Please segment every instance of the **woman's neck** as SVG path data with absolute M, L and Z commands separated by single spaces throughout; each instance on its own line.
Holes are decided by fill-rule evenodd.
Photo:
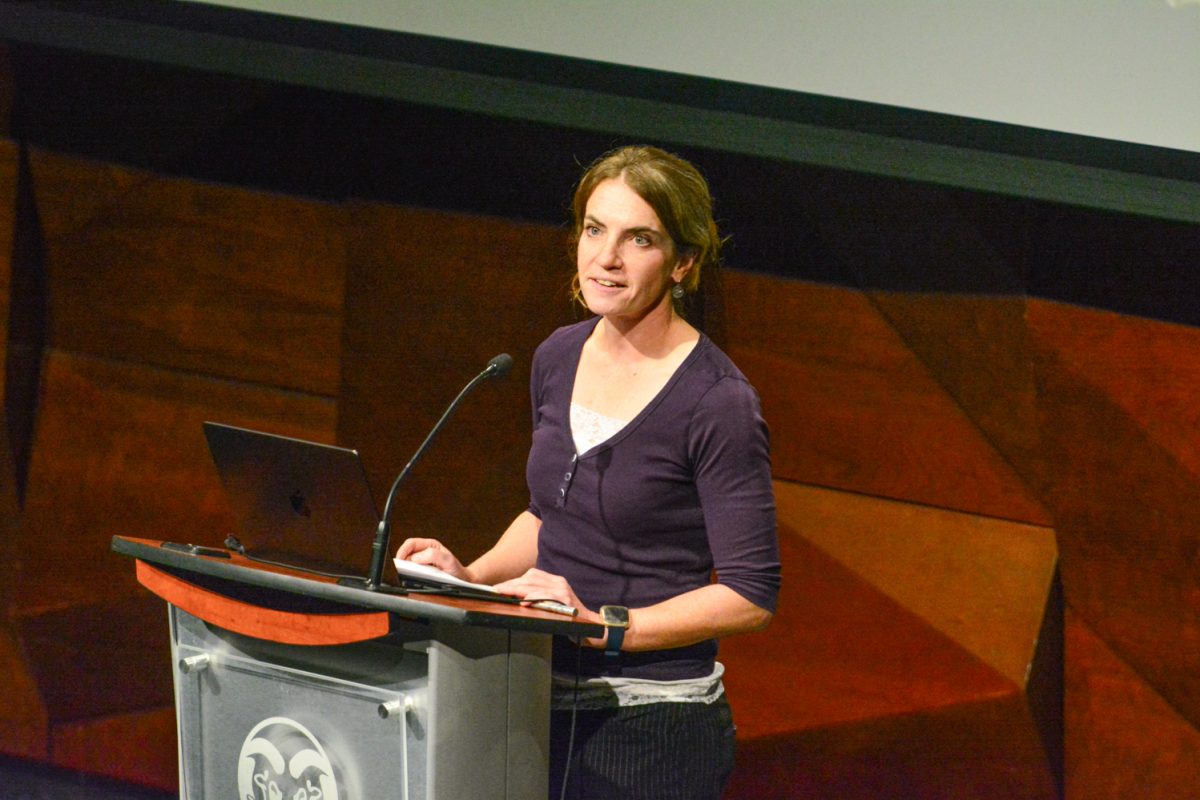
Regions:
M 596 344 L 610 358 L 629 361 L 644 360 L 657 360 L 668 356 L 681 343 L 695 339 L 698 334 L 690 324 L 676 313 L 669 299 L 635 321 L 618 317 L 603 317 L 593 332 L 593 338 Z
M 664 387 L 700 340 L 699 333 L 681 317 L 673 313 L 654 326 L 647 326 L 645 317 L 635 326 L 624 326 L 609 317 L 602 317 L 583 346 L 572 391 L 572 401 L 594 412 L 617 420 L 628 421 L 636 417 Z

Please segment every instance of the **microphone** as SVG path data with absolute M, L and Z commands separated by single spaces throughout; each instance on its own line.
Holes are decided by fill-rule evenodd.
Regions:
M 513 359 L 506 352 L 492 358 L 484 369 L 467 384 L 447 408 L 415 453 L 396 478 L 387 495 L 382 516 L 377 528 L 372 548 L 371 564 L 364 588 L 371 591 L 378 591 L 382 586 L 382 577 L 390 540 L 390 519 L 393 504 L 397 491 L 437 434 L 465 397 L 479 384 L 489 379 L 502 377 L 510 371 L 513 365 Z
M 514 362 L 512 357 L 506 353 L 502 353 L 492 358 L 485 369 L 483 374 L 487 377 L 503 377 L 511 370 Z

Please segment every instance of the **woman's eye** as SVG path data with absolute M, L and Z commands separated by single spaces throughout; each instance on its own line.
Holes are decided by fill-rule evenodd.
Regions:
M 652 245 L 652 241 L 647 235 L 639 234 L 633 237 L 634 244 L 640 247 L 646 247 Z
M 596 225 L 592 225 L 586 227 L 585 231 L 588 237 L 593 237 L 600 235 L 600 229 Z

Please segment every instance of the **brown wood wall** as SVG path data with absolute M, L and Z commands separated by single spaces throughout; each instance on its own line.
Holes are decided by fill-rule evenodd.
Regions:
M 729 641 L 722 651 L 743 744 L 734 797 L 893 797 L 901 784 L 911 797 L 1055 797 L 1063 770 L 1068 798 L 1181 798 L 1200 784 L 1200 568 L 1196 397 L 1200 389 L 1200 333 L 1191 328 L 1022 297 L 865 291 L 764 276 L 727 269 L 718 301 L 722 342 L 760 391 L 771 430 L 785 564 L 783 605 L 770 631 Z M 165 612 L 134 583 L 132 565 L 108 552 L 114 533 L 218 545 L 233 524 L 205 449 L 200 422 L 213 419 L 360 449 L 378 499 L 457 390 L 498 352 L 511 352 L 517 365 L 509 379 L 480 387 L 421 463 L 397 505 L 397 531 L 441 536 L 470 558 L 524 505 L 523 467 L 529 431 L 528 370 L 533 348 L 555 326 L 570 321 L 564 231 L 550 226 L 372 203 L 325 203 L 97 163 L 2 141 L 0 145 L 0 339 L 5 421 L 0 427 L 0 602 L 0 750 L 170 788 L 176 781 Z M 367 562 L 370 531 L 359 540 L 321 543 L 337 558 Z

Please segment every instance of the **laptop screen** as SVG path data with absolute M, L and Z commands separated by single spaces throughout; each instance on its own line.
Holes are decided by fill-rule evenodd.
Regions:
M 203 430 L 231 512 L 239 526 L 238 538 L 254 555 L 304 567 L 365 575 L 379 516 L 358 451 L 207 421 Z

